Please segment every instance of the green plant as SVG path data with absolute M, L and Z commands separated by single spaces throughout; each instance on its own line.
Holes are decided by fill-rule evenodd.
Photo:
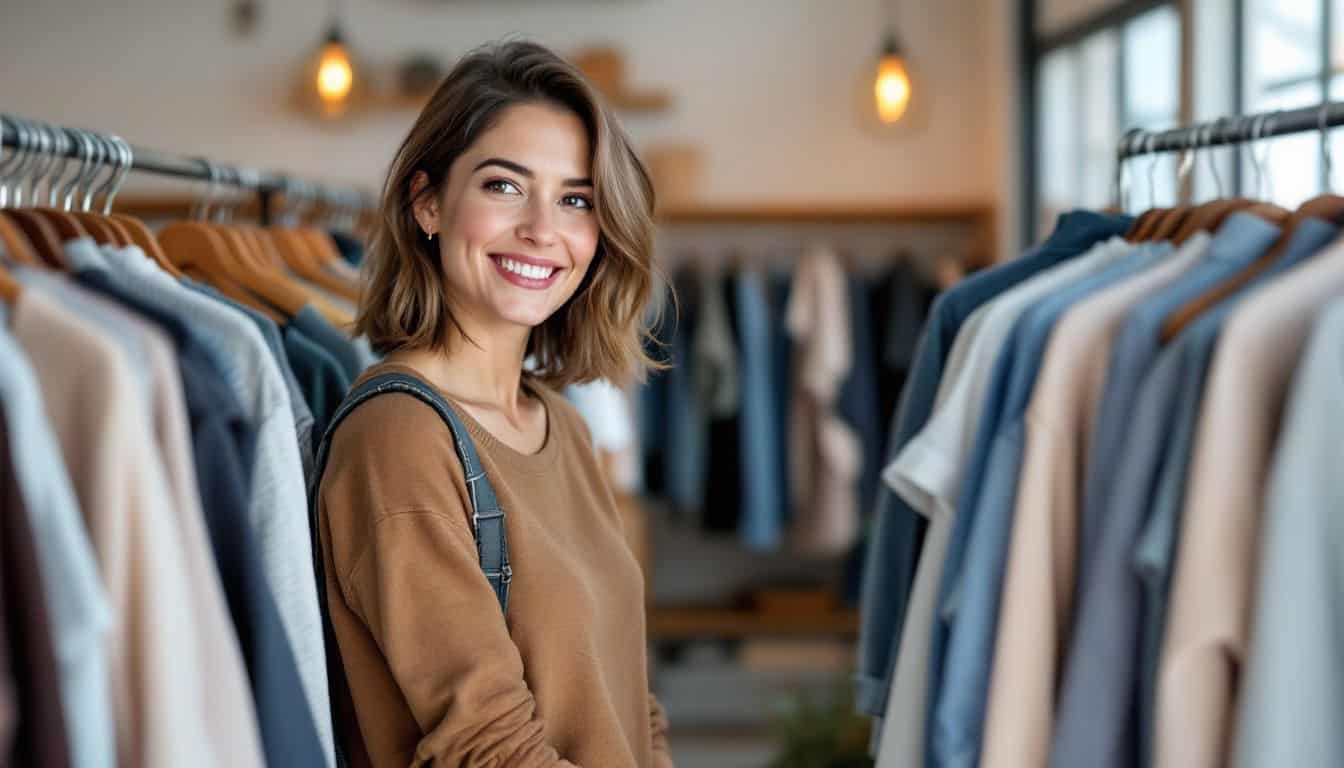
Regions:
M 852 687 L 845 683 L 832 695 L 820 698 L 804 694 L 784 703 L 772 718 L 772 729 L 781 744 L 781 751 L 771 763 L 769 768 L 872 768 L 874 763 L 868 754 L 870 720 L 854 712 Z

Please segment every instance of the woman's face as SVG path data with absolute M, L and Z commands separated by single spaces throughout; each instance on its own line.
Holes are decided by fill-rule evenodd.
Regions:
M 594 208 L 590 145 L 582 121 L 570 111 L 544 104 L 521 104 L 505 109 L 495 126 L 453 162 L 438 199 L 425 198 L 416 204 L 416 217 L 424 231 L 436 233 L 447 298 L 460 320 L 472 326 L 510 324 L 535 328 L 573 296 L 596 254 L 600 231 Z M 428 181 L 423 174 L 417 174 L 412 193 Z

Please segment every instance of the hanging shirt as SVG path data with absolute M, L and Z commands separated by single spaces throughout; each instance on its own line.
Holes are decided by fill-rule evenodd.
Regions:
M 110 766 L 115 764 L 114 724 L 107 649 L 114 616 L 60 449 L 47 418 L 43 396 L 31 364 L 7 330 L 8 322 L 0 322 L 0 403 L 8 429 L 5 436 L 17 488 L 35 541 L 57 670 L 64 722 L 80 724 L 65 733 L 70 740 L 68 752 L 74 766 Z M 8 319 L 0 307 L 0 320 Z
M 861 447 L 861 472 L 858 483 L 858 509 L 865 518 L 870 514 L 881 472 L 881 441 L 877 386 L 878 352 L 874 345 L 874 334 L 871 324 L 870 289 L 864 278 L 850 273 L 846 279 L 853 353 L 850 371 L 842 383 L 837 403 L 837 409 L 841 417 L 859 439 Z
M 838 417 L 835 406 L 840 386 L 852 365 L 852 344 L 845 273 L 831 250 L 816 246 L 801 257 L 796 272 L 784 321 L 794 341 L 794 393 L 791 399 L 789 444 L 791 495 L 796 507 L 789 534 L 794 551 L 808 555 L 831 556 L 843 554 L 853 543 L 858 533 L 856 486 L 862 458 L 858 435 Z
M 772 356 L 770 307 L 763 278 L 758 272 L 743 270 L 733 280 L 740 338 L 744 340 L 741 352 L 742 403 L 739 424 L 739 445 L 742 469 L 742 506 L 739 530 L 744 546 L 761 552 L 777 549 L 782 542 L 783 522 L 781 515 L 780 489 L 787 481 L 777 462 L 776 447 L 784 436 L 778 433 L 775 373 Z
M 699 333 L 700 279 L 688 269 L 677 274 L 678 315 L 671 342 L 671 368 L 667 373 L 667 414 L 664 476 L 669 497 L 677 509 L 698 511 L 704 506 L 708 445 L 708 418 L 703 400 L 698 393 L 694 372 L 697 366 L 693 341 Z
M 1312 325 L 1321 308 L 1344 287 L 1344 247 L 1335 246 L 1249 297 L 1228 321 L 1209 371 L 1184 507 L 1158 682 L 1154 762 L 1158 767 L 1227 765 L 1235 735 L 1233 728 L 1251 621 L 1254 564 L 1258 550 L 1266 476 L 1288 383 Z
M 205 330 L 221 359 L 227 360 L 226 380 L 248 412 L 257 433 L 249 499 L 249 519 L 261 543 L 262 562 L 297 662 L 311 716 L 321 739 L 330 764 L 335 764 L 323 640 L 307 520 L 307 501 L 301 461 L 293 429 L 293 417 L 283 380 L 258 331 L 247 318 L 176 282 L 136 248 L 106 250 L 103 255 L 115 268 L 107 273 L 122 290 Z
M 140 398 L 146 412 L 151 414 L 159 455 L 162 460 L 174 508 L 196 520 L 202 517 L 202 508 L 191 450 L 191 439 L 176 355 L 170 340 L 161 330 L 112 301 L 77 285 L 64 275 L 30 268 L 18 268 L 15 273 L 25 286 L 42 292 L 78 316 L 104 330 L 124 354 L 129 350 L 128 364 L 142 366 L 136 377 L 142 384 Z
M 708 532 L 738 533 L 744 502 L 743 475 L 746 450 L 741 441 L 742 401 L 741 350 L 736 297 L 731 279 L 715 278 L 711 283 L 717 295 L 710 317 L 722 312 L 722 338 L 711 342 L 714 347 L 709 357 L 697 357 L 693 376 L 703 375 L 707 370 L 714 372 L 700 384 L 709 383 L 711 395 L 706 403 L 709 409 L 707 440 L 708 453 L 705 474 L 705 496 L 701 514 L 703 529 Z M 710 326 L 718 325 L 718 319 L 708 323 L 701 323 L 697 340 L 705 342 Z M 716 404 L 713 399 L 718 396 L 727 396 L 726 400 Z
M 1078 605 L 1062 677 L 1052 760 L 1061 765 L 1129 766 L 1148 761 L 1141 749 L 1137 712 L 1140 640 L 1141 584 L 1133 569 L 1133 551 L 1147 510 L 1154 509 L 1154 491 L 1160 468 L 1176 459 L 1168 453 L 1189 445 L 1187 440 L 1172 440 L 1173 425 L 1183 420 L 1194 422 L 1207 364 L 1224 321 L 1241 298 L 1275 276 L 1273 269 L 1196 320 L 1160 354 L 1140 386 L 1115 472 L 1114 490 L 1102 514 L 1100 545 L 1086 581 L 1077 588 Z M 1276 269 L 1284 269 L 1314 253 L 1337 235 L 1336 227 L 1311 218 L 1300 223 Z
M 292 326 L 286 326 L 282 333 L 282 341 L 297 382 L 305 400 L 309 403 L 314 420 L 312 432 L 313 444 L 311 450 L 315 452 L 326 431 L 332 417 L 351 386 L 351 381 L 342 368 L 328 352 Z
M 282 376 L 289 395 L 301 460 L 304 470 L 305 486 L 311 484 L 314 458 L 313 453 L 316 442 L 313 435 L 314 417 L 293 372 L 275 321 L 252 308 L 231 299 L 210 286 L 186 279 L 185 285 L 245 315 L 256 325 Z
M 61 683 L 55 641 L 36 544 L 15 471 L 6 421 L 0 414 L 0 586 L 0 603 L 6 618 L 3 632 L 4 672 L 2 682 L 3 724 L 0 763 L 45 768 L 72 767 L 72 736 L 78 724 L 68 722 L 61 698 Z
M 960 563 L 953 554 L 943 576 L 940 593 L 948 596 L 940 608 L 949 630 L 941 681 L 933 680 L 937 693 L 931 723 L 931 749 L 936 765 L 975 766 L 979 760 L 1005 557 L 1011 529 L 1024 436 L 1023 414 L 1029 402 L 1047 342 L 1055 323 L 1071 306 L 1137 273 L 1170 254 L 1169 243 L 1146 244 L 1137 248 L 1118 237 L 1103 245 L 1107 257 L 1094 272 L 1045 296 L 1017 320 L 998 357 L 969 465 L 958 499 L 952 553 L 958 541 L 965 541 Z
M 1114 344 L 1092 442 L 1093 450 L 1089 458 L 1080 526 L 1080 579 L 1086 579 L 1088 565 L 1097 547 L 1104 504 L 1113 487 L 1113 470 L 1133 406 L 1134 397 L 1143 376 L 1161 348 L 1160 329 L 1170 315 L 1194 298 L 1206 293 L 1243 269 L 1268 250 L 1281 233 L 1278 227 L 1252 214 L 1238 212 L 1229 216 L 1216 233 L 1207 258 L 1172 285 L 1141 303 L 1132 311 Z
M 940 586 L 946 579 L 947 556 L 956 524 L 957 494 L 972 446 L 977 422 L 981 421 L 998 355 L 1017 318 L 1033 304 L 1050 293 L 1108 265 L 1126 253 L 1129 247 L 1117 238 L 1091 248 L 1082 256 L 1052 267 L 1018 285 L 976 311 L 959 334 L 938 392 L 938 407 L 925 427 L 906 445 L 894 463 L 884 470 L 884 478 L 910 506 L 928 518 L 931 527 L 921 558 L 893 679 L 891 700 L 900 702 L 898 710 L 885 719 L 879 760 L 882 766 L 922 764 L 928 747 L 927 734 L 932 695 L 941 677 L 934 666 L 937 636 Z
M 180 478 L 175 497 L 188 493 L 200 501 L 178 500 L 178 510 L 197 509 L 193 514 L 204 518 L 237 639 L 249 674 L 267 765 L 322 766 L 322 747 L 308 712 L 294 658 L 262 570 L 256 536 L 246 520 L 247 481 L 232 432 L 245 428 L 245 420 L 235 398 L 217 381 L 218 373 L 200 368 L 199 361 L 167 360 L 161 359 L 156 378 L 163 390 L 179 390 L 154 400 L 161 429 L 160 444 L 175 443 L 177 447 L 163 455 L 178 457 L 168 476 Z M 21 280 L 49 278 L 43 282 L 62 284 L 71 305 L 97 309 L 112 301 L 52 275 L 23 270 Z M 151 316 L 183 342 L 184 351 L 193 355 L 186 331 L 158 312 Z M 174 400 L 182 406 L 182 427 L 167 426 L 177 419 L 165 405 Z
M 309 305 L 304 307 L 290 320 L 289 324 L 319 345 L 336 359 L 348 377 L 353 381 L 362 372 L 365 362 L 361 357 L 352 340 L 326 320 L 316 308 Z
M 355 267 L 363 263 L 365 250 L 363 243 L 358 239 L 344 232 L 331 230 L 328 233 L 346 263 Z
M 1234 765 L 1243 768 L 1344 765 L 1344 753 L 1337 730 L 1344 713 L 1344 675 L 1337 641 L 1344 631 L 1339 594 L 1340 555 L 1344 548 L 1339 522 L 1344 503 L 1344 401 L 1339 394 L 1344 381 L 1344 300 L 1335 299 L 1322 311 L 1294 373 L 1268 483 L 1246 672 L 1234 746 Z
M 35 291 L 24 291 L 14 308 L 12 329 L 41 382 L 48 417 L 58 437 L 116 614 L 109 652 L 119 763 L 148 766 L 263 764 L 255 715 L 241 656 L 232 635 L 222 595 L 198 519 L 172 510 L 168 480 L 154 445 L 150 420 L 134 393 L 133 378 L 113 343 L 99 336 L 99 329 L 76 320 Z
M 612 480 L 615 490 L 629 492 L 637 486 L 637 470 L 632 459 L 635 447 L 635 428 L 634 417 L 626 393 L 606 380 L 600 379 L 565 387 L 564 396 L 582 416 L 591 433 L 595 449 L 614 457 Z
M 1020 258 L 968 278 L 935 299 L 919 341 L 899 406 L 891 415 L 886 454 L 887 463 L 894 461 L 906 442 L 923 428 L 933 409 L 945 359 L 964 321 L 981 305 L 1038 272 L 1081 253 L 1098 241 L 1125 231 L 1133 220 L 1124 216 L 1109 216 L 1078 210 L 1061 216 L 1052 235 L 1043 245 Z M 856 704 L 858 711 L 877 716 L 883 715 L 891 686 L 892 674 L 926 522 L 885 483 L 879 486 L 872 531 L 867 546 L 861 596 L 858 670 L 856 676 Z
M 1075 535 L 1083 468 L 1086 464 L 1093 415 L 1100 396 L 1111 342 L 1129 307 L 1177 278 L 1206 254 L 1210 238 L 1200 232 L 1174 255 L 1076 305 L 1059 320 L 1050 338 L 1025 419 L 1024 451 L 1003 588 L 987 708 L 982 765 L 1045 765 L 1048 752 L 1058 668 L 1070 624 L 1076 562 Z

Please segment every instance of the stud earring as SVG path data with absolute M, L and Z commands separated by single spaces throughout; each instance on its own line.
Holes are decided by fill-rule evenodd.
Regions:
M 427 240 L 432 242 L 436 233 L 432 232 L 428 232 L 430 233 L 427 233 Z

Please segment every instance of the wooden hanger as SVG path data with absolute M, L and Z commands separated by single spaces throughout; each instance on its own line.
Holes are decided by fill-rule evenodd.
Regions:
M 1226 218 L 1234 212 L 1251 207 L 1256 202 L 1243 198 L 1217 200 L 1197 206 L 1172 236 L 1171 241 L 1177 245 L 1181 245 L 1199 231 L 1214 233 Z
M 0 264 L 0 299 L 11 305 L 16 303 L 21 292 L 20 285 L 4 266 Z
M 47 220 L 56 232 L 61 243 L 74 239 L 91 237 L 91 233 L 86 229 L 78 218 L 72 213 L 51 208 L 28 208 L 20 210 L 29 211 Z
M 245 251 L 244 257 L 259 274 L 267 275 L 272 282 L 283 283 L 303 297 L 305 304 L 312 306 L 330 322 L 336 325 L 340 325 L 350 320 L 346 314 L 326 300 L 323 295 L 285 271 L 284 266 L 271 254 L 259 235 L 252 228 L 232 226 L 228 228 L 237 242 L 241 243 Z
M 109 230 L 100 217 L 95 214 L 87 212 L 76 212 L 71 214 L 87 233 L 91 237 L 100 245 L 107 245 L 120 246 L 114 234 Z
M 42 260 L 38 255 L 22 229 L 10 219 L 6 217 L 4 211 L 0 211 L 0 244 L 12 260 L 18 263 L 36 266 L 43 264 Z
M 292 317 L 306 305 L 306 297 L 290 284 L 258 270 L 241 255 L 245 247 L 236 239 L 231 239 L 201 222 L 177 222 L 167 226 L 159 233 L 158 240 L 168 258 L 185 272 L 194 269 L 212 284 L 232 283 L 244 288 L 248 295 L 236 298 L 253 307 L 262 308 L 268 305 L 286 317 Z
M 357 296 L 351 297 L 351 287 L 339 278 L 327 272 L 321 265 L 321 256 L 316 252 L 310 239 L 300 230 L 273 228 L 265 232 L 266 236 L 282 263 L 298 277 L 322 289 L 351 300 L 357 300 Z
M 112 214 L 109 218 L 111 222 L 118 224 L 127 232 L 128 245 L 136 245 L 152 260 L 161 268 L 180 281 L 184 276 L 183 272 L 167 257 L 159 243 L 145 224 L 135 217 L 123 214 Z
M 1153 242 L 1169 241 L 1187 220 L 1197 207 L 1193 205 L 1183 204 L 1170 209 L 1158 220 L 1154 223 L 1150 232 L 1146 233 L 1145 241 Z
M 1161 335 L 1163 343 L 1168 343 L 1195 319 L 1225 299 L 1233 295 L 1274 265 L 1280 258 L 1291 242 L 1296 229 L 1301 222 L 1309 218 L 1319 218 L 1337 222 L 1344 214 L 1344 197 L 1325 195 L 1308 201 L 1291 214 L 1279 209 L 1273 213 L 1282 224 L 1283 232 L 1277 241 L 1267 252 L 1230 278 L 1187 303 L 1170 316 L 1162 326 Z M 1257 205 L 1247 211 L 1261 207 Z
M 1152 229 L 1155 222 L 1159 220 L 1170 209 L 1160 208 L 1152 208 L 1139 215 L 1131 225 L 1130 229 L 1125 233 L 1124 238 L 1131 243 L 1143 242 L 1146 236 Z
M 310 227 L 299 230 L 300 234 L 306 238 L 310 245 L 310 251 L 314 258 L 316 273 L 328 281 L 326 284 L 329 290 L 355 303 L 359 301 L 360 286 L 358 282 L 349 280 L 329 268 L 330 265 L 344 262 L 335 243 L 327 232 L 316 228 Z
M 31 209 L 4 209 L 0 214 L 9 218 L 24 234 L 26 238 L 42 261 L 50 267 L 64 271 L 68 269 L 68 263 L 65 257 L 60 235 L 49 220 L 37 214 Z

